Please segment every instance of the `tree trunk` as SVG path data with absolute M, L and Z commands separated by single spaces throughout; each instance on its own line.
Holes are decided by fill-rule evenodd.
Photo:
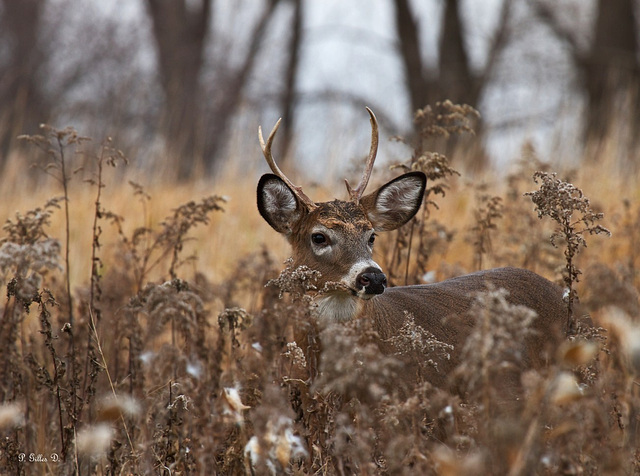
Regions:
M 0 38 L 6 46 L 5 59 L 1 64 L 0 69 L 0 171 L 4 166 L 10 150 L 16 146 L 16 137 L 22 133 L 33 134 L 38 133 L 40 123 L 45 123 L 50 120 L 51 106 L 42 93 L 39 74 L 43 64 L 45 55 L 37 40 L 41 31 L 41 18 L 45 3 L 39 0 L 0 1 Z
M 455 103 L 475 106 L 478 100 L 476 82 L 470 70 L 469 61 L 463 38 L 462 26 L 459 14 L 459 5 L 458 0 L 446 0 L 439 51 L 439 83 L 441 91 L 442 99 L 448 99 Z
M 409 0 L 395 0 L 396 12 L 395 21 L 397 34 L 400 44 L 400 52 L 405 71 L 405 80 L 410 99 L 411 111 L 415 111 L 422 108 L 430 102 L 429 99 L 430 86 L 426 78 L 421 55 L 418 27 L 410 8 Z
M 638 63 L 637 25 L 634 15 L 634 0 L 599 0 L 592 45 L 583 67 L 588 106 L 586 133 L 588 139 L 600 139 L 606 135 L 611 127 L 617 127 L 622 119 L 617 116 L 618 110 L 617 105 L 620 93 L 631 96 L 637 95 L 640 77 Z M 638 110 L 637 106 L 629 119 L 638 125 Z
M 618 140 L 622 137 L 629 142 L 630 156 L 637 155 L 636 145 L 640 139 L 637 133 L 640 123 L 640 65 L 638 61 L 638 27 L 634 12 L 634 0 L 598 0 L 596 17 L 589 50 L 584 52 L 577 40 L 577 35 L 557 19 L 552 6 L 541 0 L 529 0 L 539 18 L 553 30 L 557 37 L 565 42 L 569 47 L 580 83 L 581 92 L 585 94 L 587 101 L 587 107 L 584 125 L 584 139 L 597 145 L 609 134 L 614 132 L 613 140 Z M 628 139 L 618 132 L 626 128 Z
M 302 18 L 303 0 L 293 0 L 294 5 L 294 9 L 292 21 L 292 29 L 288 51 L 289 51 L 289 59 L 286 71 L 285 86 L 283 97 L 283 140 L 279 155 L 282 164 L 285 164 L 289 157 L 292 144 L 296 110 L 296 85 L 298 73 L 298 68 L 302 38 Z
M 190 177 L 197 163 L 197 154 L 201 149 L 200 120 L 202 111 L 199 105 L 200 97 L 200 89 L 199 78 L 203 62 L 203 53 L 211 16 L 211 0 L 190 1 L 186 0 L 147 0 L 147 5 L 152 21 L 152 28 L 157 51 L 160 79 L 165 98 L 165 105 L 161 122 L 162 133 L 167 143 L 170 158 L 178 164 L 177 175 L 179 179 L 186 179 Z
M 395 0 L 396 10 L 396 29 L 400 45 L 401 58 L 404 65 L 407 88 L 413 112 L 426 106 L 449 99 L 454 103 L 470 105 L 476 107 L 486 79 L 490 77 L 489 69 L 494 67 L 498 50 L 504 45 L 504 34 L 508 11 L 503 7 L 502 23 L 499 27 L 485 71 L 481 72 L 476 76 L 472 73 L 464 40 L 463 27 L 460 17 L 458 0 L 446 0 L 442 20 L 438 70 L 426 70 L 423 64 L 419 39 L 418 26 L 411 12 L 409 0 Z M 483 167 L 487 160 L 481 142 L 475 137 L 452 136 L 447 138 L 437 137 L 415 137 L 412 141 L 419 141 L 423 149 L 444 153 L 450 156 L 455 152 L 466 162 L 470 170 Z
M 214 171 L 223 147 L 226 143 L 229 127 L 234 113 L 239 106 L 243 90 L 258 54 L 270 20 L 279 0 L 269 0 L 267 6 L 253 31 L 247 54 L 242 64 L 230 78 L 227 84 L 221 86 L 225 93 L 215 111 L 215 118 L 207 122 L 207 133 L 205 134 L 203 152 L 205 159 L 206 170 L 210 173 Z

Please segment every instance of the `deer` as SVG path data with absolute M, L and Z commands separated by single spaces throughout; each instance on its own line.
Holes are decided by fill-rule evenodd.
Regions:
M 265 142 L 260 126 L 258 136 L 263 155 L 272 172 L 261 176 L 257 186 L 257 204 L 259 213 L 275 231 L 285 236 L 291 246 L 293 266 L 305 265 L 320 272 L 320 283 L 336 282 L 341 285 L 317 297 L 313 312 L 318 321 L 327 324 L 342 323 L 358 319 L 369 319 L 380 338 L 380 349 L 386 353 L 393 353 L 392 338 L 406 322 L 407 315 L 412 315 L 416 325 L 420 326 L 441 341 L 453 346 L 450 359 L 432 375 L 432 383 L 444 386 L 449 372 L 460 364 L 459 351 L 474 324 L 467 319 L 475 294 L 487 290 L 488 286 L 507 290 L 509 303 L 528 307 L 538 315 L 532 325 L 534 331 L 526 340 L 522 352 L 525 365 L 534 368 L 546 365 L 553 357 L 562 337 L 562 324 L 566 311 L 562 288 L 532 271 L 513 267 L 504 267 L 475 272 L 436 283 L 389 287 L 383 268 L 373 260 L 374 243 L 378 233 L 394 230 L 407 223 L 417 212 L 422 204 L 427 178 L 423 172 L 412 171 L 396 177 L 368 194 L 364 193 L 371 176 L 378 149 L 378 124 L 374 113 L 368 108 L 371 126 L 371 146 L 360 182 L 354 188 L 345 180 L 348 199 L 317 203 L 312 200 L 281 171 L 274 159 L 271 149 L 280 121 L 276 123 Z

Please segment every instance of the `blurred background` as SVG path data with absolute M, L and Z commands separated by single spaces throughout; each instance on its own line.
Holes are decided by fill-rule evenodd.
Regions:
M 196 176 L 215 176 L 224 166 L 263 168 L 257 141 L 257 124 L 269 131 L 279 116 L 284 118 L 276 146 L 279 160 L 310 175 L 341 172 L 342 162 L 367 154 L 370 131 L 365 106 L 373 108 L 381 124 L 381 160 L 404 158 L 411 152 L 389 138 L 399 135 L 411 142 L 414 111 L 445 99 L 474 106 L 482 115 L 475 126 L 478 138 L 452 163 L 471 171 L 493 164 L 500 169 L 517 157 L 524 142 L 532 144 L 547 160 L 569 164 L 598 160 L 606 149 L 611 164 L 636 172 L 640 156 L 639 31 L 640 0 L 351 0 L 278 0 L 248 1 L 226 0 L 0 0 L 0 174 L 23 154 L 25 145 L 15 137 L 38 132 L 39 123 L 75 127 L 81 134 L 97 138 L 110 137 L 143 170 L 161 170 L 184 182 Z

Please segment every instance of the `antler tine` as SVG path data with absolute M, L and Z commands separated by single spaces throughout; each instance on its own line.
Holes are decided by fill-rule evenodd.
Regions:
M 285 182 L 294 193 L 309 210 L 311 210 L 317 207 L 314 201 L 304 194 L 301 187 L 294 185 L 279 168 L 272 155 L 271 149 L 274 138 L 282 120 L 280 117 L 273 128 L 267 139 L 266 145 L 263 136 L 261 126 L 258 127 L 258 136 L 263 154 L 269 166 L 273 173 Z
M 368 107 L 365 108 L 369 112 L 372 131 L 371 136 L 371 145 L 364 172 L 360 182 L 356 188 L 353 190 L 346 179 L 345 182 L 347 189 L 352 201 L 353 201 L 357 204 L 367 186 L 373 167 L 377 153 L 379 137 L 378 132 L 378 124 L 375 116 L 372 110 Z

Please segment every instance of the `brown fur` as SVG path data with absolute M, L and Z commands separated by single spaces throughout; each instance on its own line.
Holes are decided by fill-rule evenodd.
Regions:
M 476 316 L 468 316 L 475 294 L 488 290 L 489 285 L 509 291 L 508 300 L 511 304 L 523 305 L 535 311 L 538 315 L 533 324 L 534 333 L 526 339 L 523 351 L 522 368 L 536 368 L 546 365 L 555 354 L 557 347 L 563 338 L 562 325 L 566 316 L 566 308 L 562 299 L 562 289 L 544 278 L 527 270 L 507 267 L 482 271 L 454 278 L 436 284 L 396 287 L 387 289 L 384 293 L 365 303 L 361 317 L 373 319 L 374 327 L 381 336 L 381 347 L 385 353 L 396 353 L 396 349 L 386 343 L 405 322 L 405 309 L 413 314 L 417 324 L 431 332 L 438 340 L 454 346 L 450 359 L 439 362 L 438 370 L 432 369 L 425 376 L 432 384 L 443 386 L 448 382 L 447 377 L 451 371 L 461 363 L 460 353 L 472 328 L 476 323 Z M 406 379 L 412 379 L 414 375 L 406 375 Z

